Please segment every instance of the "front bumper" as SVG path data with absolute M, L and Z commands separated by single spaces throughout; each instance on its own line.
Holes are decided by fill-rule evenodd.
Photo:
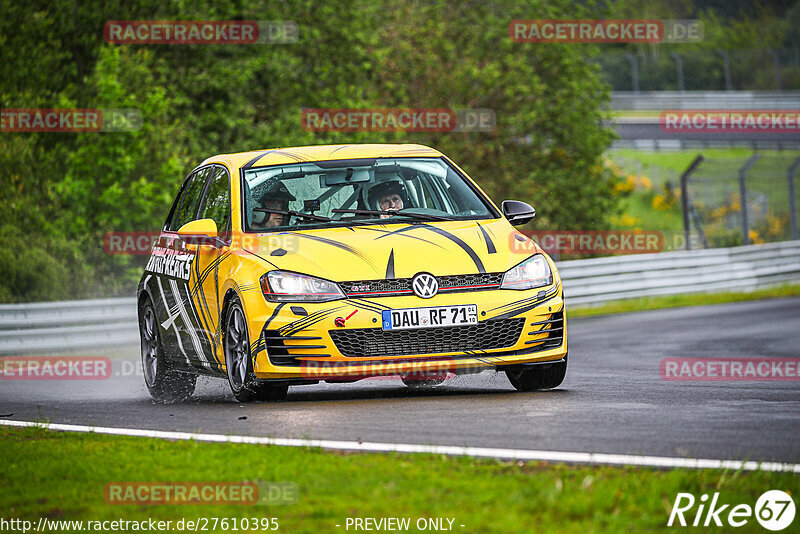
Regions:
M 567 352 L 566 317 L 562 291 L 558 279 L 552 286 L 524 291 L 498 290 L 444 294 L 425 300 L 412 296 L 344 299 L 322 304 L 272 304 L 249 317 L 251 338 L 259 335 L 251 350 L 256 378 L 267 380 L 354 380 L 373 376 L 447 373 L 464 374 L 522 364 L 552 362 L 563 359 Z M 474 304 L 478 307 L 479 325 L 384 332 L 381 328 L 381 312 L 386 309 L 457 305 Z

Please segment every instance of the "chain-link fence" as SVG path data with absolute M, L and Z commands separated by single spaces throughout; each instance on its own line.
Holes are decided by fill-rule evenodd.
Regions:
M 800 193 L 794 185 L 800 161 L 797 153 L 787 154 L 756 155 L 741 158 L 697 159 L 681 178 L 682 202 L 685 232 L 690 234 L 687 245 L 693 242 L 705 247 L 725 247 L 797 239 L 797 207 L 800 202 Z
M 594 60 L 599 64 L 613 91 L 734 91 L 783 91 L 800 89 L 800 49 L 796 47 L 787 49 L 737 50 L 733 51 L 717 50 L 699 50 L 688 52 L 670 52 L 656 51 L 648 54 L 612 53 L 597 56 Z
M 646 177 L 651 184 L 657 188 L 662 184 L 666 187 L 677 188 L 679 184 L 680 172 L 673 169 L 650 163 L 646 164 L 640 159 L 623 155 L 618 153 L 612 153 L 609 158 L 619 167 L 619 172 L 630 173 L 640 177 Z

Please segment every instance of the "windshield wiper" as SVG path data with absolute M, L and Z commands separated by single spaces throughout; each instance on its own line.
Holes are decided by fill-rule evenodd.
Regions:
M 406 216 L 417 219 L 433 221 L 441 221 L 452 220 L 448 218 L 434 215 L 406 212 L 403 210 L 375 210 L 353 209 L 333 209 L 331 213 L 349 213 L 359 215 L 395 215 Z
M 287 211 L 274 209 L 264 208 L 253 208 L 252 211 L 254 211 L 292 216 L 318 221 L 330 222 L 332 220 L 327 217 L 310 214 L 299 212 L 292 210 Z

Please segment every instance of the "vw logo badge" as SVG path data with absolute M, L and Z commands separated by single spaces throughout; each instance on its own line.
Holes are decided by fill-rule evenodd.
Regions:
M 414 292 L 418 297 L 426 299 L 433 297 L 437 294 L 439 288 L 436 278 L 430 274 L 426 273 L 419 273 L 412 278 L 412 288 Z

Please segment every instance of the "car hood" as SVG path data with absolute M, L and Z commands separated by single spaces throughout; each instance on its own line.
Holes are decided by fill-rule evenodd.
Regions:
M 504 272 L 529 256 L 542 251 L 533 241 L 519 233 L 503 218 L 492 220 L 381 224 L 263 234 L 248 234 L 243 237 L 242 247 L 278 269 L 302 273 L 338 281 L 364 280 L 388 278 L 407 278 L 424 271 L 436 276 L 458 274 Z

